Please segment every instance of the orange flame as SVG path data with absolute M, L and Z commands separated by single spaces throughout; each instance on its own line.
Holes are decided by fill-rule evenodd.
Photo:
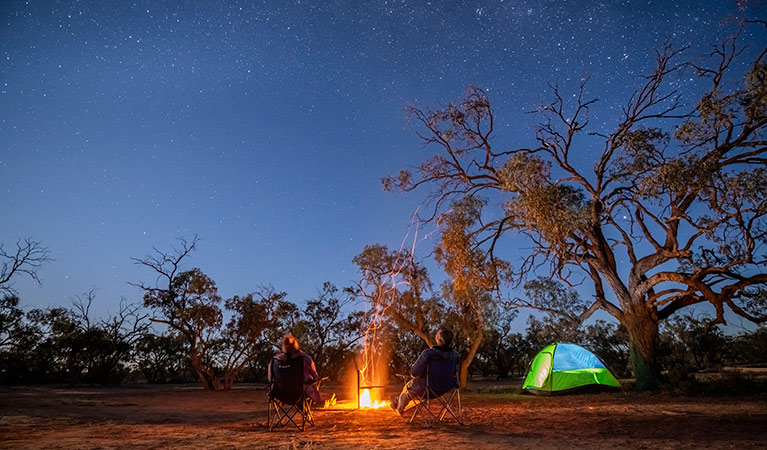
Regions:
M 337 405 L 337 399 L 335 393 L 333 393 L 330 399 L 326 400 L 324 403 L 324 408 L 329 408 Z

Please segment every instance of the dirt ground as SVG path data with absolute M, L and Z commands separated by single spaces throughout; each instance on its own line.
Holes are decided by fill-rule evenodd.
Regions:
M 197 448 L 259 448 L 276 449 L 305 448 L 349 448 L 442 449 L 471 448 L 494 449 L 506 448 L 535 449 L 562 448 L 682 448 L 767 448 L 767 396 L 731 397 L 679 397 L 665 394 L 609 393 L 543 397 L 504 393 L 463 392 L 465 426 L 438 424 L 429 430 L 420 423 L 408 424 L 388 407 L 377 410 L 315 410 L 316 426 L 302 433 L 288 429 L 270 432 L 266 428 L 266 396 L 264 390 L 252 385 L 238 387 L 228 392 L 206 392 L 196 386 L 142 386 L 113 388 L 27 387 L 0 388 L 0 448 Z

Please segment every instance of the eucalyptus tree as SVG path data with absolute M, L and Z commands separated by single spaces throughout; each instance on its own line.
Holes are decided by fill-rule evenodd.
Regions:
M 451 279 L 443 284 L 443 298 L 448 301 L 450 314 L 454 330 L 463 335 L 467 345 L 462 353 L 459 371 L 459 380 L 461 387 L 465 387 L 468 380 L 469 368 L 475 357 L 483 340 L 491 308 L 492 294 L 497 288 L 504 274 L 508 272 L 508 265 L 501 260 L 491 261 L 484 252 L 477 248 L 476 237 L 471 231 L 481 220 L 481 209 L 484 203 L 475 197 L 466 197 L 452 203 L 450 210 L 441 217 L 440 224 L 442 233 L 440 241 L 434 252 L 435 258 Z
M 225 301 L 225 308 L 230 314 L 230 318 L 222 330 L 221 337 L 222 348 L 218 353 L 218 359 L 223 370 L 223 389 L 230 389 L 242 370 L 252 361 L 257 358 L 260 352 L 269 341 L 270 333 L 277 325 L 276 311 L 286 296 L 286 292 L 279 292 L 270 286 L 262 286 L 254 292 L 241 296 L 235 296 Z
M 149 268 L 156 274 L 155 284 L 135 283 L 135 285 L 144 291 L 144 306 L 159 312 L 151 320 L 158 323 L 164 324 L 182 334 L 188 340 L 190 362 L 204 389 L 219 390 L 220 383 L 214 369 L 210 364 L 210 353 L 223 319 L 220 307 L 221 300 L 214 281 L 197 268 L 182 272 L 181 262 L 196 248 L 198 240 L 196 236 L 191 242 L 180 238 L 180 247 L 166 253 L 155 248 L 155 253 L 142 258 L 132 258 L 136 264 Z
M 353 258 L 353 262 L 359 267 L 360 279 L 352 290 L 354 294 L 364 299 L 369 303 L 374 322 L 385 318 L 392 321 L 399 327 L 414 333 L 428 346 L 433 346 L 433 334 L 440 325 L 440 319 L 445 313 L 444 305 L 437 296 L 433 295 L 433 288 L 426 268 L 408 249 L 391 250 L 385 245 L 376 244 L 365 246 L 362 252 Z
M 515 236 L 526 250 L 520 262 L 506 272 L 519 282 L 544 270 L 563 280 L 589 280 L 596 298 L 581 318 L 603 308 L 624 326 L 629 336 L 632 365 L 640 388 L 656 387 L 655 345 L 659 323 L 685 307 L 708 302 L 716 312 L 712 324 L 724 323 L 726 310 L 755 322 L 765 322 L 767 205 L 767 49 L 756 54 L 743 76 L 736 74 L 743 53 L 735 35 L 715 46 L 709 57 L 699 62 L 681 61 L 685 51 L 665 46 L 657 53 L 654 69 L 625 103 L 614 130 L 604 133 L 590 126 L 589 110 L 597 100 L 586 97 L 584 80 L 573 96 L 566 95 L 553 85 L 553 101 L 538 108 L 543 120 L 530 147 L 497 149 L 493 137 L 497 121 L 486 92 L 472 87 L 461 101 L 435 110 L 408 109 L 424 142 L 438 150 L 413 172 L 405 170 L 383 180 L 384 188 L 411 191 L 424 186 L 435 212 L 429 220 L 438 220 L 454 199 L 487 197 L 503 199 L 498 207 L 483 207 L 471 231 L 473 244 L 492 264 L 501 262 L 496 250 L 500 241 Z M 682 71 L 692 72 L 709 85 L 699 98 L 686 98 L 675 77 Z

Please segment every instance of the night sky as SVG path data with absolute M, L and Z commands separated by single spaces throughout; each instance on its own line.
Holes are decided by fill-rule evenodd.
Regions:
M 589 92 L 601 100 L 591 112 L 596 132 L 608 130 L 617 122 L 619 107 L 652 67 L 654 51 L 666 38 L 676 45 L 691 45 L 689 56 L 698 57 L 735 28 L 733 17 L 766 18 L 765 2 L 738 7 L 735 1 L 459 1 L 191 1 L 0 1 L 0 191 L 2 195 L 0 241 L 13 245 L 18 237 L 32 236 L 50 248 L 54 261 L 41 271 L 42 287 L 23 277 L 15 282 L 23 304 L 30 306 L 67 305 L 73 296 L 97 288 L 96 314 L 114 310 L 120 297 L 140 302 L 140 292 L 127 282 L 154 280 L 149 272 L 133 264 L 129 258 L 146 256 L 154 246 L 169 250 L 177 236 L 200 236 L 199 250 L 187 260 L 187 268 L 198 266 L 215 280 L 223 297 L 251 292 L 261 283 L 272 284 L 297 303 L 313 295 L 324 280 L 347 286 L 357 275 L 351 260 L 367 244 L 380 243 L 399 248 L 409 229 L 410 218 L 427 193 L 384 193 L 379 179 L 422 161 L 428 154 L 406 123 L 402 107 L 413 102 L 425 108 L 460 98 L 470 83 L 487 90 L 500 121 L 495 146 L 531 146 L 538 117 L 525 113 L 549 98 L 546 84 L 558 81 L 562 90 L 572 92 L 583 75 L 590 75 Z M 765 27 L 748 27 L 741 40 L 755 48 L 767 42 Z M 695 89 L 695 81 L 680 79 L 679 86 Z M 418 250 L 425 255 L 434 243 L 424 242 Z

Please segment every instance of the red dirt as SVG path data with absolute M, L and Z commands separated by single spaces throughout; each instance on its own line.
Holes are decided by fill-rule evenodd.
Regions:
M 240 386 L 229 392 L 206 392 L 195 386 L 170 387 L 139 386 L 114 388 L 90 388 L 34 387 L 0 388 L 0 448 L 297 448 L 479 448 L 486 449 L 515 448 L 545 449 L 550 448 L 767 448 L 767 396 L 731 397 L 677 397 L 666 394 L 627 394 L 621 393 L 542 397 L 511 394 L 463 393 L 466 425 L 438 424 L 429 430 L 420 423 L 409 425 L 391 409 L 332 411 L 315 410 L 316 425 L 303 433 L 287 429 L 269 433 L 266 428 L 266 392 L 254 386 Z

